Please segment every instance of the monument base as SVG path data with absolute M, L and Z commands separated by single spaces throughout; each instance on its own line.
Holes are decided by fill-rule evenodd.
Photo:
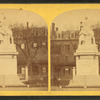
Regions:
M 96 52 L 77 52 L 75 53 L 76 59 L 76 73 L 75 71 L 76 75 L 74 76 L 73 77 L 73 78 L 70 82 L 68 86 L 71 87 L 85 87 L 83 86 L 91 87 L 95 87 L 99 86 L 100 88 L 100 83 L 99 68 L 99 64 L 98 57 L 100 54 L 100 53 Z
M 93 75 L 94 76 L 95 75 L 99 75 L 99 62 L 98 57 L 100 54 L 100 53 L 96 52 L 87 52 L 89 53 L 85 52 L 81 52 L 81 53 L 78 52 L 74 54 L 76 57 L 76 75 L 80 75 L 78 76 L 83 75 L 83 76 L 86 75 L 84 76 Z
M 7 75 L 3 74 L 5 75 L 0 75 L 0 85 L 1 87 L 12 86 L 27 86 L 23 83 L 22 83 L 18 76 L 19 75 Z
M 85 76 L 79 75 L 81 76 L 76 75 L 78 76 L 73 77 L 72 81 L 71 79 L 69 84 L 68 87 L 100 87 L 100 76 L 98 75 L 99 76 L 95 75 L 91 75 Z
M 0 86 L 24 86 L 24 85 L 19 78 L 17 74 L 17 54 L 19 53 L 15 52 L 8 51 L 4 52 L 0 52 Z

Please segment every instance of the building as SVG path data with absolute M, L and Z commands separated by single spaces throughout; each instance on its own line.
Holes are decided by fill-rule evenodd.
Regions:
M 46 27 L 28 27 L 28 23 L 27 22 L 27 27 L 25 28 L 12 28 L 13 33 L 14 37 L 14 41 L 16 45 L 17 50 L 19 54 L 18 55 L 18 75 L 23 78 L 26 78 L 26 70 L 28 75 L 28 80 L 34 82 L 32 81 L 36 82 L 36 84 L 41 81 L 44 81 L 42 82 L 47 83 L 48 69 L 48 32 Z M 26 68 L 27 66 L 28 70 Z
M 74 68 L 75 70 L 76 62 L 74 54 L 78 46 L 78 42 L 79 34 L 80 30 L 68 30 L 60 32 L 59 33 L 59 28 L 58 30 L 52 33 L 51 34 L 51 77 L 52 85 L 57 85 L 60 81 L 60 84 L 65 85 L 69 83 L 69 82 L 72 78 L 74 73 L 73 72 Z M 100 51 L 100 37 L 99 39 L 100 33 L 99 34 L 100 27 L 98 31 L 98 29 L 93 29 L 93 30 L 95 34 L 95 36 L 96 42 L 98 46 L 98 50 Z M 51 32 L 55 29 L 56 29 L 54 22 L 52 25 L 53 29 Z M 53 35 L 54 33 L 54 37 Z M 56 33 L 56 37 L 55 35 Z

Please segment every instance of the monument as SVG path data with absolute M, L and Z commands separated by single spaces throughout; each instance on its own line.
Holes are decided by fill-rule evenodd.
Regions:
M 82 86 L 83 87 L 91 87 L 100 86 L 100 82 L 99 67 L 99 62 L 98 57 L 100 54 L 98 51 L 98 47 L 95 42 L 94 31 L 93 33 L 92 29 L 91 29 L 87 16 L 83 22 L 81 22 L 81 27 L 79 35 L 79 44 L 77 49 L 74 55 L 76 56 L 76 63 L 75 76 L 72 77 L 74 78 L 70 81 L 69 86 L 70 86 L 74 87 L 72 86 L 78 87 Z
M 4 86 L 2 87 L 9 86 L 16 86 L 23 85 L 20 81 L 18 76 L 17 73 L 17 58 L 18 52 L 16 50 L 16 46 L 13 41 L 13 36 L 12 32 L 8 27 L 3 24 L 4 20 L 3 18 L 0 22 L 0 86 Z

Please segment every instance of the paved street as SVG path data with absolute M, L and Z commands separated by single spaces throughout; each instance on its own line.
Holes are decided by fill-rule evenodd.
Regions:
M 47 91 L 49 89 L 46 87 L 6 87 L 4 88 L 0 87 L 0 91 Z

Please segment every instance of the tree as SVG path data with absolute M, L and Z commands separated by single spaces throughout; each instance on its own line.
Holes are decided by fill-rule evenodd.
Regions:
M 11 31 L 12 29 L 14 40 L 15 45 L 16 43 L 17 49 L 21 52 L 19 52 L 20 54 L 18 55 L 22 55 L 22 58 L 21 56 L 18 58 L 18 62 L 21 63 L 25 64 L 28 68 L 29 70 L 29 75 L 31 74 L 32 68 L 32 64 L 34 63 L 38 63 L 37 58 L 36 60 L 38 52 L 40 52 L 43 41 L 46 41 L 47 43 L 47 35 L 45 33 L 47 32 L 47 28 L 45 27 L 30 27 L 29 29 L 28 24 L 27 22 L 27 27 L 26 27 L 21 24 L 22 25 L 15 24 L 17 25 L 12 25 Z M 48 49 L 44 50 L 47 54 L 47 50 Z

